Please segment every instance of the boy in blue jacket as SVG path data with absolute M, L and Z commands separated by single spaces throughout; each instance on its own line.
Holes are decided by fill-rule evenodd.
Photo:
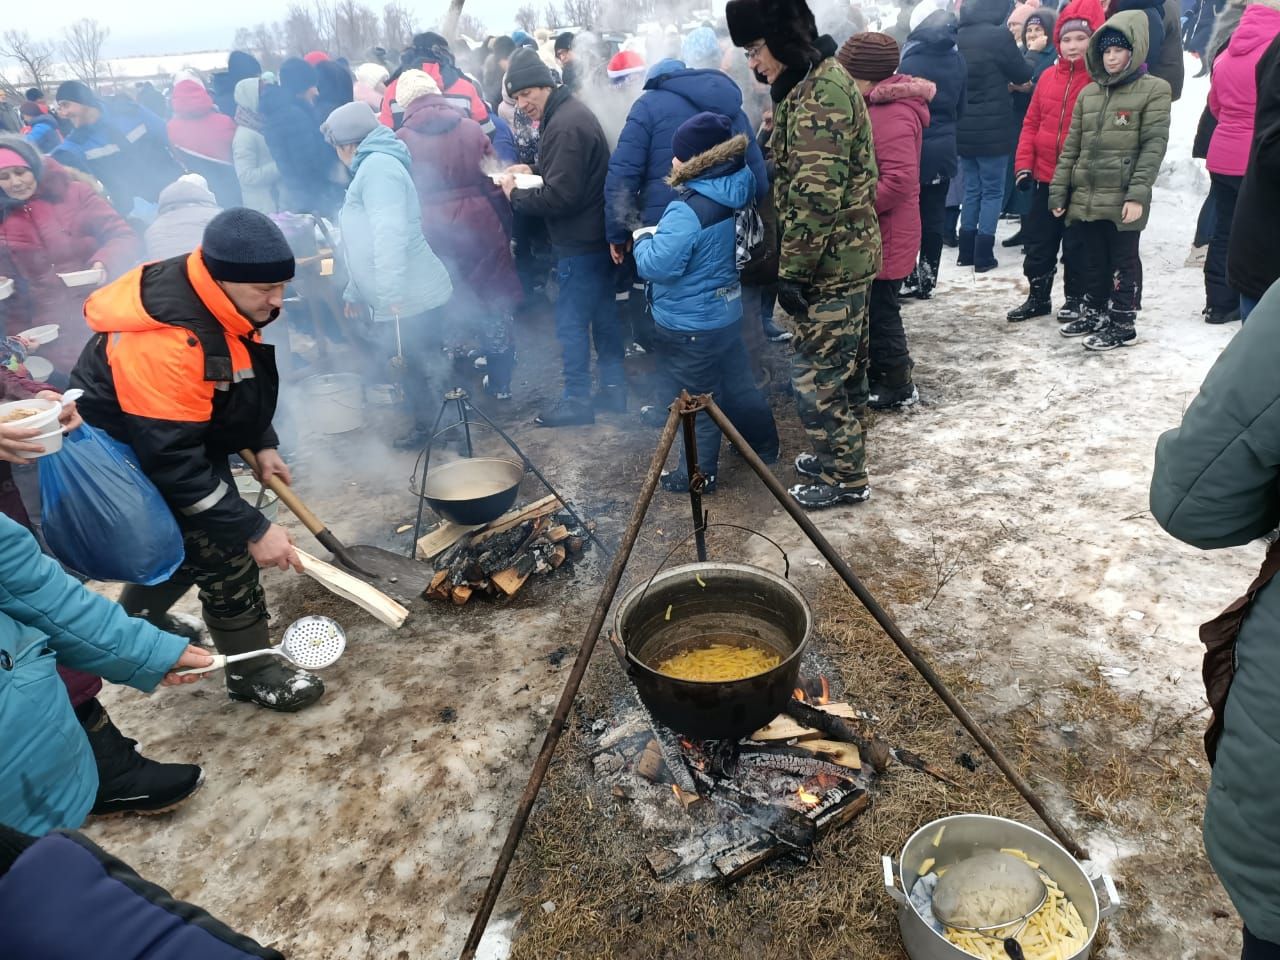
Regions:
M 736 213 L 749 205 L 755 193 L 755 178 L 746 163 L 747 136 L 734 133 L 729 117 L 702 111 L 678 127 L 673 138 L 673 171 L 667 183 L 677 192 L 652 232 L 639 230 L 634 255 L 639 276 L 648 282 L 655 328 L 654 341 L 664 399 L 687 389 L 692 394 L 711 393 L 762 459 L 776 460 L 779 442 L 772 411 L 754 382 L 741 329 L 742 307 L 737 258 Z M 697 421 L 698 464 L 708 479 L 703 492 L 715 491 L 721 432 L 704 414 Z M 688 470 L 683 458 L 678 471 L 664 473 L 662 483 L 666 490 L 680 492 L 688 490 Z

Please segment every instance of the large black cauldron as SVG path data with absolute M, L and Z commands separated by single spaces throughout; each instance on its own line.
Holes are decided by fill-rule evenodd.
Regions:
M 741 564 L 706 562 L 686 565 L 659 573 L 650 583 L 640 583 L 623 597 L 615 613 L 612 641 L 624 650 L 628 673 L 646 707 L 657 721 L 692 739 L 737 739 L 758 729 L 780 714 L 796 687 L 801 658 L 812 632 L 812 613 L 803 595 L 788 581 L 764 569 Z M 651 666 L 677 652 L 702 645 L 706 637 L 730 634 L 747 637 L 778 652 L 783 660 L 772 670 L 743 680 L 722 682 L 680 680 L 659 673 Z

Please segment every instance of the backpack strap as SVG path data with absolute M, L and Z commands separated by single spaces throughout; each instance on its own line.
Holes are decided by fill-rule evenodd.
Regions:
M 735 215 L 734 210 L 704 196 L 693 190 L 686 187 L 681 189 L 676 196 L 690 207 L 698 218 L 701 228 L 705 229 L 729 219 Z

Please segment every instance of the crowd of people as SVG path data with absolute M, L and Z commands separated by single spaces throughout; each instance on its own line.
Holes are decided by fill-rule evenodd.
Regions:
M 869 410 L 898 411 L 919 400 L 903 302 L 943 295 L 944 249 L 979 275 L 996 267 L 999 219 L 1021 221 L 1004 248 L 1022 250 L 1028 296 L 1005 316 L 1015 324 L 1053 315 L 1060 333 L 1099 353 L 1134 344 L 1144 284 L 1140 248 L 1183 79 L 1184 42 L 1213 77 L 1198 144 L 1213 179 L 1196 242 L 1205 246 L 1206 321 L 1245 320 L 1280 274 L 1280 250 L 1263 235 L 1280 213 L 1277 149 L 1280 2 L 1179 5 L 1167 0 L 1068 0 L 1057 10 L 1033 0 L 919 0 L 886 32 L 866 30 L 855 7 L 827 33 L 803 0 L 729 0 L 722 21 L 607 44 L 588 34 L 493 36 L 475 51 L 433 32 L 412 36 L 394 65 L 377 55 L 357 66 L 322 50 L 287 58 L 272 72 L 240 50 L 211 78 L 184 71 L 165 91 L 148 84 L 107 94 L 76 80 L 29 93 L 18 117 L 0 112 L 0 273 L 14 283 L 0 303 L 6 329 L 0 371 L 6 398 L 57 397 L 69 383 L 86 391 L 62 416 L 68 431 L 85 422 L 128 445 L 179 521 L 187 558 L 166 583 L 126 586 L 117 605 L 89 592 L 40 552 L 8 464 L 26 462 L 32 434 L 0 424 L 0 564 L 0 670 L 0 718 L 23 735 L 0 744 L 0 810 L 9 826 L 36 836 L 96 814 L 169 810 L 200 786 L 198 767 L 143 758 L 97 702 L 102 677 L 148 690 L 212 659 L 190 641 L 206 631 L 220 654 L 246 653 L 269 643 L 259 567 L 299 567 L 289 536 L 238 496 L 227 457 L 252 449 L 260 477 L 291 478 L 272 427 L 279 378 L 262 332 L 281 315 L 302 236 L 336 235 L 345 317 L 362 339 L 350 345 L 376 383 L 391 356 L 401 361 L 411 427 L 397 443 L 411 449 L 427 442 L 442 351 L 469 347 L 493 401 L 510 400 L 524 313 L 549 300 L 562 359 L 562 394 L 534 422 L 557 429 L 651 408 L 682 390 L 713 395 L 762 459 L 781 455 L 775 412 L 759 382 L 767 342 L 791 343 L 791 395 L 811 448 L 797 457 L 791 496 L 809 510 L 867 501 Z M 272 710 L 298 711 L 323 695 L 320 678 L 266 658 L 226 671 L 227 694 Z M 1239 870 L 1227 871 L 1259 956 L 1275 956 L 1280 935 Z M 59 323 L 48 386 L 30 380 L 25 329 Z M 697 430 L 704 493 L 718 486 L 720 432 L 703 416 Z M 627 357 L 652 353 L 658 386 L 633 404 Z M 200 590 L 204 631 L 179 622 L 168 611 L 193 586 Z M 685 492 L 693 480 L 685 462 L 662 476 L 664 489 Z M 1059 260 L 1064 277 L 1061 309 L 1052 300 Z

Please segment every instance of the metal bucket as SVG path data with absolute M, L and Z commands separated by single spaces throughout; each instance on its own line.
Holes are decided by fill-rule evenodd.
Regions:
M 252 506 L 256 506 L 261 498 L 261 506 L 257 508 L 268 521 L 275 522 L 277 518 L 279 509 L 279 498 L 270 488 L 264 492 L 260 483 L 251 475 L 237 475 L 234 480 L 241 497 Z
M 979 852 L 1009 848 L 1019 849 L 1040 865 L 1040 869 L 1056 882 L 1078 912 L 1089 934 L 1085 947 L 1063 960 L 1086 960 L 1091 955 L 1099 922 L 1117 912 L 1121 905 L 1112 877 L 1105 875 L 1092 880 L 1078 862 L 1056 841 L 1032 828 L 1009 819 L 967 813 L 936 820 L 920 828 L 907 841 L 896 863 L 889 855 L 882 857 L 885 889 L 899 904 L 898 919 L 904 947 L 911 960 L 973 960 L 970 954 L 954 945 L 933 929 L 931 918 L 921 917 L 907 895 L 921 875 L 920 866 L 931 857 L 943 866 L 965 859 Z M 1099 894 L 1105 892 L 1106 906 L 1100 906 Z M 933 845 L 941 830 L 939 845 Z
M 315 375 L 302 380 L 301 387 L 306 406 L 307 418 L 320 433 L 328 435 L 344 434 L 361 428 L 365 424 L 363 391 L 361 378 L 353 373 Z
M 764 726 L 782 711 L 797 685 L 800 662 L 812 632 L 813 615 L 802 593 L 789 581 L 765 569 L 742 564 L 709 562 L 684 565 L 658 573 L 651 581 L 637 585 L 618 603 L 611 640 L 624 649 L 628 675 L 654 718 L 674 730 L 694 739 L 737 739 Z M 778 652 L 782 662 L 764 673 L 736 681 L 684 681 L 658 672 L 653 665 L 683 649 L 699 646 L 702 637 L 727 633 L 744 636 Z

